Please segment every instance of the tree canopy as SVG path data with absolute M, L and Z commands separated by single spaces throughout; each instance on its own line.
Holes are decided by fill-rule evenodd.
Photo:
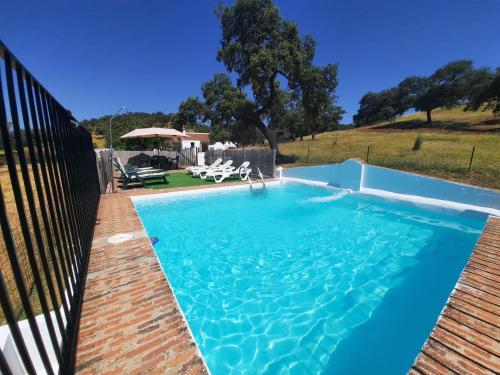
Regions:
M 237 0 L 233 6 L 225 7 L 219 6 L 215 13 L 220 17 L 222 32 L 221 45 L 217 54 L 217 59 L 223 62 L 229 72 L 237 73 L 236 85 L 242 92 L 247 86 L 252 90 L 253 100 L 243 103 L 245 121 L 259 130 L 267 140 L 271 148 L 278 149 L 276 130 L 268 126 L 271 113 L 280 95 L 280 83 L 284 82 L 286 91 L 294 92 L 302 104 L 302 108 L 312 131 L 317 127 L 319 117 L 329 105 L 336 101 L 334 93 L 337 85 L 337 66 L 332 64 L 322 68 L 314 66 L 313 61 L 315 53 L 316 41 L 310 36 L 301 37 L 296 24 L 282 18 L 277 8 L 271 0 Z
M 488 68 L 475 69 L 471 60 L 456 60 L 438 69 L 431 75 L 427 77 L 410 76 L 406 78 L 397 86 L 377 93 L 369 92 L 361 98 L 359 111 L 354 117 L 355 125 L 360 125 L 391 120 L 403 114 L 410 109 L 426 112 L 428 124 L 432 122 L 432 110 L 442 107 L 448 108 L 456 105 L 469 103 L 466 108 L 478 108 L 484 104 L 488 103 L 495 108 L 494 95 L 487 94 L 493 90 L 490 86 L 493 82 L 493 74 Z
M 470 93 L 469 100 L 465 109 L 466 110 L 471 110 L 476 111 L 483 107 L 483 110 L 491 109 L 496 114 L 500 114 L 500 67 L 498 67 L 495 73 L 487 69 L 482 69 L 475 74 L 472 80 L 472 89 Z
M 211 141 L 233 140 L 243 145 L 260 141 L 265 138 L 272 149 L 278 149 L 278 137 L 285 139 L 300 137 L 336 127 L 340 121 L 344 112 L 336 103 L 336 96 L 338 64 L 317 66 L 313 63 L 317 43 L 310 35 L 301 36 L 297 24 L 283 18 L 272 0 L 238 0 L 231 6 L 217 6 L 215 13 L 220 20 L 222 35 L 216 59 L 224 64 L 228 72 L 235 75 L 235 85 L 227 74 L 219 73 L 201 86 L 203 99 L 192 95 L 180 103 L 177 113 L 166 115 L 160 126 L 171 126 L 179 130 L 185 129 L 209 128 Z M 96 127 L 104 135 L 105 121 L 110 117 L 88 120 L 87 126 Z M 130 129 L 120 121 L 116 121 L 113 132 L 114 140 Z M 143 127 L 142 123 L 131 119 L 132 128 Z
M 180 103 L 178 111 L 173 117 L 173 127 L 177 130 L 181 131 L 186 128 L 193 129 L 202 124 L 205 117 L 207 109 L 205 105 L 199 98 L 195 96 L 191 96 L 185 100 Z
M 135 147 L 147 147 L 152 146 L 154 140 L 121 140 L 119 137 L 137 128 L 158 127 L 168 127 L 174 117 L 174 114 L 166 114 L 162 112 L 149 113 L 139 112 L 131 112 L 127 115 L 122 115 L 118 116 L 113 120 L 112 127 L 113 144 L 116 149 L 121 149 Z M 85 128 L 99 136 L 104 136 L 107 146 L 109 143 L 109 123 L 110 115 L 106 115 L 101 117 L 83 120 L 79 123 Z

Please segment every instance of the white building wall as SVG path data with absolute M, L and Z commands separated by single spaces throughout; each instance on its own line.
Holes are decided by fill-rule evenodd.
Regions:
M 195 148 L 201 149 L 201 141 L 197 140 L 183 140 L 182 139 L 181 144 L 182 149 L 186 149 Z

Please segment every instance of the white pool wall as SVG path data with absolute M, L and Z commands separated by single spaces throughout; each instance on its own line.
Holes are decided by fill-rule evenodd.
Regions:
M 500 216 L 500 192 L 493 190 L 439 179 L 367 164 L 357 159 L 349 159 L 342 163 L 283 169 L 284 178 L 307 179 L 323 182 L 335 187 L 348 189 L 372 195 L 376 195 L 403 200 L 416 201 L 432 205 L 453 206 L 457 209 L 477 211 Z
M 361 187 L 361 180 L 363 164 L 354 159 L 350 159 L 342 163 L 334 164 L 329 164 L 314 166 L 291 168 L 283 169 L 283 176 L 286 177 L 324 182 L 329 184 L 334 187 L 350 189 L 354 191 L 359 191 Z
M 418 196 L 435 199 L 452 201 L 465 204 L 500 209 L 500 193 L 490 189 L 481 188 L 473 186 L 420 175 L 374 166 L 366 164 L 364 170 L 364 180 L 363 187 L 366 188 L 388 191 L 396 193 Z

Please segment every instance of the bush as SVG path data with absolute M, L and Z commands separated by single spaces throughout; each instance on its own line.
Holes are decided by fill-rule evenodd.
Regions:
M 423 142 L 423 140 L 422 136 L 419 135 L 415 140 L 414 144 L 412 148 L 413 151 L 417 151 L 420 150 Z

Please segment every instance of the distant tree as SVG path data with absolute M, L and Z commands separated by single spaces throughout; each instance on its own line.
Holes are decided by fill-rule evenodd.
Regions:
M 192 129 L 203 123 L 206 113 L 206 106 L 198 97 L 192 96 L 185 100 L 180 103 L 178 111 L 175 115 L 173 122 L 173 127 L 181 132 L 185 128 Z
M 158 127 L 169 127 L 174 115 L 160 112 L 151 113 L 137 112 L 131 112 L 127 115 L 121 115 L 116 117 L 113 121 L 112 128 L 113 144 L 116 149 L 122 149 L 132 147 L 139 147 L 135 149 L 147 149 L 152 147 L 152 140 L 145 140 L 142 143 L 134 140 L 123 140 L 119 137 L 135 129 L 157 126 Z M 88 130 L 98 135 L 103 135 L 106 139 L 106 144 L 109 144 L 109 123 L 110 115 L 106 115 L 101 117 L 83 120 L 79 123 Z
M 333 104 L 333 103 L 329 103 L 324 109 L 323 113 L 320 115 L 318 131 L 320 132 L 337 130 L 341 127 L 340 123 L 346 111 L 341 107 Z
M 353 119 L 356 126 L 357 126 L 384 121 L 390 121 L 402 114 L 408 109 L 406 104 L 402 100 L 400 93 L 400 89 L 396 87 L 382 91 L 378 93 L 369 92 L 362 97 L 360 101 L 360 107 Z
M 220 142 L 224 142 L 230 140 L 234 140 L 233 131 L 233 130 L 234 129 L 223 126 L 220 126 L 214 125 L 210 127 L 209 137 L 211 143 Z
M 205 133 L 209 133 L 210 131 L 210 126 L 209 126 L 205 124 L 199 124 L 192 128 L 192 131 L 196 132 Z
M 333 104 L 336 98 L 335 91 L 338 83 L 337 76 L 337 64 L 330 64 L 322 68 L 311 66 L 301 70 L 300 84 L 296 87 L 295 91 L 301 102 L 306 122 L 313 140 L 316 134 L 321 128 L 324 121 L 328 118 L 328 113 L 330 116 L 340 116 L 339 121 L 341 117 L 341 113 L 333 110 Z
M 209 121 L 210 125 L 210 138 L 212 142 L 231 140 L 233 139 L 232 133 L 234 127 L 238 120 L 237 115 L 238 109 L 242 101 L 246 99 L 245 94 L 241 92 L 233 85 L 229 76 L 223 73 L 217 73 L 213 78 L 202 85 L 202 91 L 206 110 L 205 115 L 205 120 Z
M 478 111 L 482 106 L 483 110 L 491 109 L 496 114 L 500 114 L 500 67 L 497 68 L 495 73 L 487 69 L 483 69 L 477 72 L 474 75 L 471 81 L 471 86 L 470 93 L 467 104 L 464 110 L 471 111 Z
M 302 106 L 300 101 L 292 92 L 279 89 L 277 96 L 269 113 L 267 123 L 268 121 L 268 127 L 274 131 L 278 139 L 282 141 L 285 141 L 289 139 L 294 139 L 299 136 L 303 136 L 307 131 L 304 119 Z
M 236 113 L 241 101 L 245 100 L 246 98 L 245 94 L 237 89 L 232 83 L 230 77 L 224 73 L 216 73 L 213 78 L 202 85 L 202 91 L 206 112 L 205 117 L 209 120 L 211 125 L 225 126 L 229 127 L 233 126 L 236 121 Z
M 426 112 L 427 122 L 432 123 L 431 112 L 435 109 L 441 107 L 449 108 L 466 102 L 471 92 L 471 83 L 475 79 L 480 82 L 484 77 L 484 72 L 481 73 L 474 69 L 472 61 L 466 60 L 456 60 L 440 68 L 429 77 L 410 76 L 405 79 L 396 87 L 382 91 L 378 93 L 369 92 L 361 98 L 359 111 L 354 117 L 354 123 L 358 126 L 371 123 L 390 120 L 405 113 L 409 109 Z
M 312 66 L 316 42 L 309 36 L 301 38 L 296 24 L 282 19 L 278 10 L 271 0 L 237 0 L 233 6 L 227 7 L 220 6 L 215 10 L 221 21 L 222 33 L 221 45 L 217 55 L 218 60 L 223 62 L 228 70 L 237 74 L 237 87 L 242 90 L 249 85 L 253 93 L 252 111 L 249 102 L 245 104 L 245 116 L 249 124 L 257 127 L 267 140 L 271 148 L 278 150 L 278 146 L 275 131 L 267 126 L 266 119 L 269 115 L 278 96 L 279 84 L 278 76 L 292 91 L 305 82 L 301 80 L 307 77 L 306 73 Z
M 421 87 L 419 87 L 419 95 L 415 97 L 414 108 L 418 111 L 425 111 L 428 123 L 432 122 L 431 112 L 435 109 L 441 107 L 445 107 L 449 108 L 459 104 L 463 103 L 467 95 L 468 84 L 473 73 L 473 65 L 472 61 L 466 60 L 457 60 L 446 65 L 440 68 L 427 79 L 421 80 Z
M 397 87 L 398 91 L 400 108 L 399 109 L 399 113 L 402 114 L 406 111 L 410 109 L 415 107 L 417 100 L 425 94 L 429 84 L 427 77 L 410 76 L 404 79 Z
M 290 109 L 284 112 L 284 115 L 280 119 L 280 125 L 281 133 L 283 140 L 289 140 L 294 141 L 298 138 L 302 139 L 307 133 L 307 126 L 305 121 L 304 114 L 303 110 L 296 108 L 298 109 Z
M 370 91 L 362 96 L 359 102 L 359 108 L 357 112 L 353 117 L 353 121 L 356 126 L 361 126 L 369 123 L 376 122 L 379 120 L 374 120 L 375 116 L 378 116 L 378 112 L 380 107 L 378 94 Z

